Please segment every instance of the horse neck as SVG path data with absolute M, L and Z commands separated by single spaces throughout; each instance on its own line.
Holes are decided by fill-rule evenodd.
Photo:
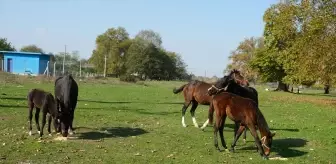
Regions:
M 267 121 L 266 122 L 265 118 L 259 109 L 257 109 L 257 123 L 260 133 L 262 137 L 264 136 L 268 136 L 270 132 L 270 130 L 268 126 Z

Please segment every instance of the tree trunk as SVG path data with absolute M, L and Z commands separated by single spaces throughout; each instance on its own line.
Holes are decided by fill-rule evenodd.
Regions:
M 278 86 L 276 90 L 274 91 L 282 91 L 289 92 L 288 87 L 288 85 L 280 81 L 278 82 Z
M 324 94 L 329 94 L 330 85 L 325 85 L 324 88 Z

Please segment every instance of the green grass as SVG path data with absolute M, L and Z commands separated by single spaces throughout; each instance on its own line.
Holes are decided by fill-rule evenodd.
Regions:
M 41 88 L 53 92 L 53 84 L 44 84 L 30 83 L 22 85 L 16 84 L 1 84 L 0 89 L 0 163 L 18 163 L 22 162 L 39 163 L 183 163 L 256 163 L 264 162 L 254 148 L 254 140 L 248 132 L 247 139 L 248 141 L 245 146 L 240 138 L 235 153 L 217 152 L 213 144 L 213 128 L 208 126 L 204 132 L 192 126 L 192 122 L 189 110 L 186 116 L 188 127 L 183 128 L 181 124 L 181 110 L 183 99 L 181 94 L 176 95 L 172 94 L 172 88 L 179 86 L 183 83 L 171 82 L 149 82 L 134 84 L 117 83 L 113 84 L 84 83 L 79 81 L 79 100 L 75 115 L 74 125 L 79 139 L 64 141 L 52 141 L 53 136 L 44 135 L 44 142 L 38 142 L 34 120 L 33 131 L 34 135 L 29 137 L 27 133 L 28 121 L 28 110 L 25 99 L 29 88 Z M 309 92 L 309 95 L 274 92 L 267 92 L 262 88 L 258 88 L 259 93 L 260 107 L 267 120 L 272 131 L 276 131 L 271 155 L 278 154 L 289 159 L 287 163 L 335 163 L 336 137 L 336 111 L 333 103 L 336 98 L 329 96 L 324 96 Z M 228 146 L 232 143 L 233 136 L 232 121 L 227 119 L 224 133 Z M 207 106 L 199 106 L 196 111 L 196 117 L 200 126 L 207 118 Z M 271 163 L 285 163 L 281 161 L 267 161 Z

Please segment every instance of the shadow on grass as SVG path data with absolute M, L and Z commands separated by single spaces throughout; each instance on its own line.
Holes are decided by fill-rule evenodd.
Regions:
M 28 110 L 28 106 L 20 105 L 12 105 L 0 104 L 0 109 L 1 107 L 6 108 L 27 108 Z
M 298 138 L 287 138 L 285 139 L 275 139 L 273 140 L 272 149 L 271 148 L 272 155 L 271 156 L 275 155 L 279 155 L 286 158 L 297 157 L 302 156 L 308 153 L 308 152 L 292 149 L 293 148 L 304 147 L 307 143 L 308 141 L 304 139 Z M 255 150 L 257 153 L 257 148 L 256 148 L 253 143 L 253 146 L 249 146 L 240 148 L 239 150 Z
M 27 98 L 25 97 L 0 97 L 0 99 L 5 100 L 13 100 L 20 101 L 27 100 Z
M 301 93 L 297 95 L 302 95 L 313 96 L 318 97 L 322 96 L 327 97 L 336 97 L 336 95 L 334 93 L 330 94 L 318 93 Z
M 299 129 L 289 128 L 270 128 L 271 131 L 286 131 L 295 132 L 299 132 Z M 226 127 L 233 129 L 234 129 L 235 125 L 236 124 L 225 124 L 225 128 Z
M 105 101 L 93 100 L 81 99 L 77 101 L 86 102 L 100 103 L 109 104 L 128 104 L 132 103 L 141 104 L 181 104 L 182 106 L 183 102 L 140 102 L 124 101 Z
M 126 137 L 136 136 L 148 133 L 146 130 L 139 128 L 121 127 L 114 127 L 112 128 L 102 128 L 99 130 L 87 132 L 79 133 L 78 139 L 94 140 L 98 140 L 106 138 Z M 89 129 L 91 128 L 87 128 L 85 129 Z M 81 128 L 83 128 L 82 126 Z M 78 127 L 77 129 L 79 129 Z

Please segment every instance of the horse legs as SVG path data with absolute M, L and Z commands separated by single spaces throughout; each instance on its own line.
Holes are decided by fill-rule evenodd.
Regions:
M 237 142 L 243 131 L 244 129 L 246 133 L 246 127 L 244 126 L 240 126 L 238 130 L 235 132 L 236 134 L 234 138 L 234 140 L 231 146 L 231 147 L 230 151 L 233 152 L 234 152 L 234 147 L 235 147 Z
M 224 116 L 220 119 L 219 132 L 220 136 L 222 145 L 224 147 L 225 151 L 228 151 L 224 137 L 223 133 L 224 129 L 225 119 L 226 121 L 226 116 Z
M 73 123 L 74 116 L 74 112 L 73 112 L 70 117 L 70 123 L 69 134 L 72 135 L 74 134 Z
M 185 118 L 184 118 L 186 111 L 189 106 L 191 102 L 185 102 L 182 108 L 182 126 L 184 127 L 188 126 L 185 124 Z
M 194 101 L 192 101 L 192 106 L 190 111 L 192 118 L 193 123 L 196 128 L 200 128 L 199 127 L 196 120 L 195 115 L 195 111 L 198 105 L 198 102 Z
M 42 113 L 42 126 L 40 134 L 40 138 L 42 138 L 43 132 L 44 131 L 44 127 L 46 123 L 47 110 L 46 107 L 47 109 L 46 104 L 43 108 Z M 50 128 L 48 128 L 48 131 L 50 131 Z
M 36 108 L 35 117 L 36 126 L 39 134 L 40 134 L 40 130 L 39 119 L 40 108 Z
M 218 122 L 217 124 L 218 119 L 216 119 L 216 122 L 213 127 L 214 127 L 214 145 L 217 150 L 220 151 L 220 149 L 218 145 L 218 135 L 217 137 L 218 129 Z
M 52 116 L 50 115 L 48 115 L 48 132 L 51 137 L 51 128 Z
M 259 138 L 256 130 L 254 125 L 248 125 L 249 128 L 252 136 L 254 137 L 256 145 L 257 145 L 259 152 L 259 153 L 263 158 L 264 159 L 268 159 L 268 158 L 265 154 L 263 149 L 261 145 L 261 142 Z
M 243 135 L 243 141 L 245 145 L 246 143 L 246 136 L 247 128 L 245 128 Z
M 213 106 L 212 105 L 211 103 L 209 106 L 208 115 L 208 119 L 206 120 L 201 128 L 204 132 L 204 128 L 209 124 L 209 118 L 213 116 L 214 110 Z
M 28 121 L 29 119 L 29 134 L 31 137 L 32 133 L 32 116 L 33 118 L 32 114 L 34 106 L 34 104 L 32 103 L 30 103 L 29 106 Z

